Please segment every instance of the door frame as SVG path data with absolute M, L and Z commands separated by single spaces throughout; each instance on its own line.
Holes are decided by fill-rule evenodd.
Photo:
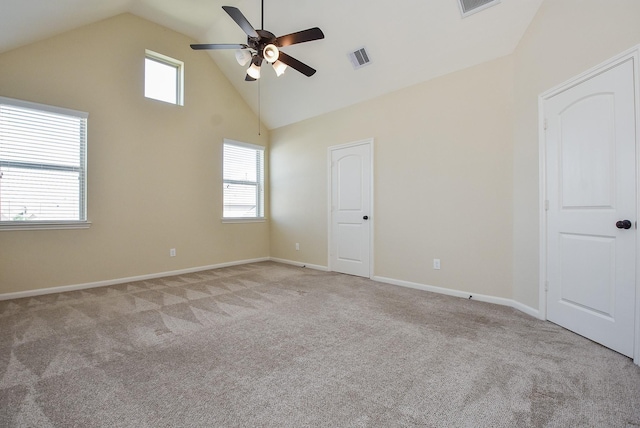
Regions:
M 327 220 L 327 238 L 328 246 L 327 250 L 328 262 L 328 270 L 333 271 L 331 254 L 332 242 L 332 151 L 363 145 L 369 145 L 370 161 L 370 190 L 369 199 L 370 203 L 369 210 L 369 259 L 369 269 L 368 278 L 374 277 L 374 224 L 375 220 L 374 205 L 374 138 L 368 138 L 366 139 L 328 147 L 327 156 Z
M 636 215 L 640 217 L 640 74 L 639 70 L 640 60 L 640 44 L 582 73 L 555 87 L 546 91 L 538 96 L 538 125 L 539 147 L 539 223 L 540 261 L 539 284 L 539 318 L 547 321 L 547 290 L 548 286 L 547 267 L 547 197 L 546 190 L 547 186 L 545 112 L 545 102 L 555 96 L 619 65 L 631 59 L 634 66 L 634 82 L 635 92 L 634 96 L 636 140 L 635 144 L 636 158 Z M 636 229 L 636 291 L 635 314 L 634 363 L 640 366 L 640 229 Z

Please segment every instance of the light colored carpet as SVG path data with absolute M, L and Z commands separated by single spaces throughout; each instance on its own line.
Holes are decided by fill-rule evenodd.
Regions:
M 155 280 L 10 301 L 0 302 L 0 427 L 227 427 L 236 426 L 283 427 L 323 426 L 340 427 L 428 426 L 483 427 L 640 427 L 640 370 L 631 360 L 550 323 L 543 322 L 509 308 L 377 283 L 366 279 L 272 263 L 259 263 Z

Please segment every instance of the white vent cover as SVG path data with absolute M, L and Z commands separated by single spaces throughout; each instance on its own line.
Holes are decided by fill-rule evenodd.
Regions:
M 358 49 L 353 52 L 350 52 L 348 55 L 353 65 L 354 69 L 358 69 L 367 65 L 371 63 L 370 56 L 363 46 L 362 48 Z
M 462 15 L 463 18 L 492 6 L 499 4 L 501 0 L 459 0 L 459 3 Z

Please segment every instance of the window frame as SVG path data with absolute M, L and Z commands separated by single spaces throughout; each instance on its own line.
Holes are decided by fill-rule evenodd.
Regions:
M 145 98 L 170 104 L 180 106 L 184 106 L 184 62 L 148 49 L 145 49 L 144 90 L 144 94 Z M 176 69 L 176 101 L 174 102 L 164 100 L 148 96 L 147 96 L 146 91 L 147 77 L 146 60 L 152 61 L 172 67 Z
M 32 221 L 0 221 L 0 231 L 15 230 L 54 229 L 78 229 L 89 228 L 92 223 L 88 220 L 87 201 L 87 190 L 88 186 L 87 179 L 88 131 L 88 113 L 61 107 L 49 105 L 4 97 L 0 97 L 0 104 L 48 113 L 73 117 L 85 122 L 82 127 L 84 131 L 80 138 L 79 160 L 78 167 L 66 167 L 54 164 L 6 161 L 0 160 L 0 165 L 31 169 L 35 168 L 56 171 L 76 171 L 80 173 L 79 199 L 78 204 L 78 220 L 54 220 Z M 41 168 L 47 165 L 51 168 Z
M 222 223 L 241 223 L 262 222 L 266 221 L 265 192 L 265 172 L 266 168 L 265 161 L 266 147 L 264 146 L 228 139 L 224 139 L 222 146 L 222 180 L 223 188 L 226 183 L 232 184 L 251 185 L 256 185 L 256 217 L 225 217 L 224 212 L 225 203 L 224 190 L 222 196 Z M 262 153 L 262 170 L 258 169 L 258 162 L 256 168 L 257 182 L 241 180 L 227 180 L 224 176 L 224 166 L 225 162 L 224 149 L 226 145 L 255 150 Z

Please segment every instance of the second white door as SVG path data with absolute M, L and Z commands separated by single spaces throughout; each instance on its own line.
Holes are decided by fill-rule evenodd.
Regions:
M 366 277 L 370 277 L 370 266 L 371 198 L 371 143 L 365 143 L 330 149 L 331 161 L 331 212 L 330 235 L 330 267 L 333 271 Z

